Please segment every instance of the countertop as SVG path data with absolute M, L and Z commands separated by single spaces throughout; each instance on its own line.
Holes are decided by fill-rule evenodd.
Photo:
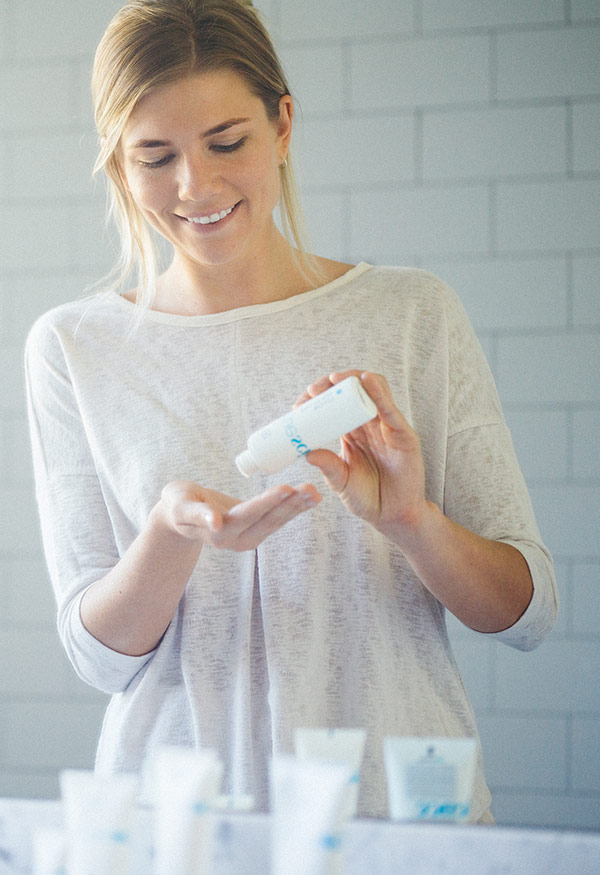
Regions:
M 386 821 L 355 820 L 348 824 L 346 839 L 346 874 L 351 875 L 400 875 L 405 872 L 414 875 L 548 875 L 597 875 L 600 871 L 600 833 L 448 824 L 403 824 Z M 215 813 L 215 849 L 213 865 L 214 875 L 265 875 L 269 868 L 270 821 L 268 815 Z M 32 836 L 37 828 L 62 826 L 61 802 L 0 798 L 0 875 L 26 875 L 31 872 Z M 148 875 L 152 870 L 152 811 L 140 808 L 133 840 L 134 850 L 133 875 Z

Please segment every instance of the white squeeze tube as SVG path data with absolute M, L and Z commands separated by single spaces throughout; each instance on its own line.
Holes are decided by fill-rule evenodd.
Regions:
M 352 375 L 255 432 L 249 437 L 247 449 L 236 457 L 236 466 L 246 478 L 259 471 L 271 474 L 276 473 L 304 456 L 313 449 L 322 448 L 377 416 L 377 408 L 357 377 Z
M 32 875 L 66 875 L 67 869 L 66 852 L 67 842 L 65 833 L 63 829 L 39 828 L 33 832 L 32 865 Z
M 223 765 L 213 750 L 162 745 L 155 753 L 154 773 L 155 825 L 154 831 L 155 875 L 208 875 L 212 867 L 214 833 L 213 802 L 220 791 L 223 773 Z
M 213 803 L 213 807 L 215 811 L 220 812 L 235 813 L 250 812 L 254 810 L 255 806 L 255 799 L 253 795 L 249 794 L 242 794 L 238 795 L 220 795 L 216 797 Z
M 67 875 L 130 875 L 132 859 L 132 841 L 131 836 L 135 814 L 135 805 L 138 782 L 137 776 L 128 773 L 100 774 L 87 770 L 66 769 L 60 775 L 60 782 L 66 837 Z
M 392 820 L 417 820 L 463 822 L 469 820 L 474 784 L 478 747 L 475 738 L 425 737 L 385 737 L 384 742 L 384 759 L 388 789 L 389 813 Z
M 353 771 L 350 766 L 340 763 L 311 760 L 302 761 L 292 755 L 278 755 L 272 760 L 271 869 L 272 875 L 337 875 L 341 870 L 344 829 L 347 818 L 346 791 Z
M 296 728 L 294 735 L 294 740 L 296 756 L 301 760 L 318 759 L 334 762 L 342 762 L 351 767 L 352 773 L 346 791 L 347 818 L 352 818 L 356 816 L 357 811 L 360 776 L 360 772 L 366 740 L 366 731 L 362 729 L 340 728 L 331 729 L 311 728 Z

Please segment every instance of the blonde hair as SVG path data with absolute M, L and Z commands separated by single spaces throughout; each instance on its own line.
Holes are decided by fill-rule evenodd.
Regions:
M 109 180 L 109 214 L 116 224 L 121 239 L 121 250 L 113 274 L 122 284 L 137 267 L 138 290 L 137 301 L 145 308 L 151 304 L 158 272 L 156 252 L 150 227 L 128 193 L 121 175 L 119 148 L 125 125 L 138 103 L 150 90 L 197 73 L 223 69 L 241 74 L 252 93 L 262 99 L 268 118 L 273 122 L 279 119 L 279 98 L 290 93 L 285 76 L 271 40 L 250 0 L 131 0 L 111 20 L 97 48 L 93 67 L 92 86 L 96 126 L 101 139 L 101 147 L 93 172 L 104 170 Z M 305 276 L 314 284 L 320 281 L 316 258 L 308 253 L 306 233 L 289 152 L 280 173 L 281 195 L 279 206 L 283 231 Z

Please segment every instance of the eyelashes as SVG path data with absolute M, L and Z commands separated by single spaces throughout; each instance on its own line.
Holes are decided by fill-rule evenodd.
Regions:
M 215 152 L 222 154 L 227 154 L 235 152 L 243 146 L 246 141 L 247 137 L 244 136 L 234 143 L 230 144 L 213 144 L 210 148 Z M 162 167 L 171 162 L 175 156 L 175 155 L 171 153 L 155 161 L 148 161 L 140 159 L 138 163 L 142 166 L 149 169 L 157 169 Z
M 140 159 L 138 163 L 143 167 L 153 169 L 161 167 L 165 165 L 171 161 L 174 156 L 172 155 L 167 155 L 162 158 L 155 161 L 146 161 Z
M 245 144 L 247 138 L 244 136 L 234 143 L 232 144 L 224 145 L 216 144 L 211 147 L 214 151 L 221 153 L 230 153 L 235 151 Z

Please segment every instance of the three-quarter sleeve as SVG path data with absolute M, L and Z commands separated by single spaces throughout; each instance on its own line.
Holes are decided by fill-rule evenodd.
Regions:
M 120 560 L 112 527 L 65 358 L 62 352 L 60 337 L 43 316 L 32 328 L 26 344 L 25 359 L 27 402 L 36 492 L 43 545 L 57 606 L 58 632 L 69 659 L 78 675 L 87 683 L 105 692 L 112 693 L 123 691 L 152 656 L 152 652 L 138 657 L 119 653 L 107 647 L 90 634 L 81 620 L 80 603 L 86 589 L 106 574 Z
M 496 633 L 485 633 L 517 649 L 532 650 L 543 640 L 554 625 L 558 608 L 557 590 L 552 560 L 539 532 L 528 490 L 517 460 L 510 433 L 504 418 L 493 377 L 480 345 L 461 305 L 453 293 L 449 293 L 447 308 L 448 335 L 449 411 L 445 485 L 443 510 L 451 519 L 483 537 L 508 543 L 521 552 L 528 565 L 533 581 L 533 596 L 527 609 L 512 627 Z

